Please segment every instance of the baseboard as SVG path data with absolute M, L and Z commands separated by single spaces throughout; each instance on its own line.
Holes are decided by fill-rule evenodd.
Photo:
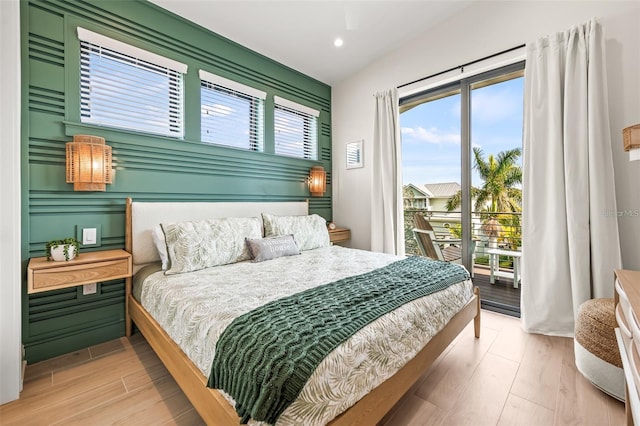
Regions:
M 92 346 L 101 343 L 121 337 L 125 335 L 125 324 L 123 320 L 95 328 L 89 329 L 69 335 L 29 344 L 25 344 L 25 360 L 31 364 Z

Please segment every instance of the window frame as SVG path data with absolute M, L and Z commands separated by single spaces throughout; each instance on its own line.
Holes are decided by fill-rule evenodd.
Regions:
M 123 131 L 140 133 L 177 139 L 184 139 L 186 125 L 185 120 L 185 78 L 188 68 L 185 64 L 89 30 L 78 25 L 77 30 L 79 48 L 78 53 L 78 98 L 79 102 L 78 106 L 79 122 L 83 125 L 87 125 Z M 118 61 L 123 64 L 123 69 L 137 69 L 151 72 L 167 78 L 162 83 L 166 85 L 167 97 L 162 99 L 167 105 L 166 110 L 150 118 L 161 118 L 163 125 L 158 127 L 157 131 L 149 126 L 136 126 L 126 122 L 120 123 L 116 120 L 101 118 L 91 118 L 91 114 L 99 115 L 106 113 L 104 108 L 92 111 L 91 106 L 91 89 L 90 58 L 93 50 L 98 50 L 100 56 L 109 60 Z M 133 103 L 132 99 L 114 97 L 114 100 L 123 99 L 128 106 Z M 118 109 L 121 113 L 125 114 L 126 110 Z M 116 78 L 109 81 L 116 82 Z M 131 76 L 136 76 L 132 71 Z
M 308 107 L 278 96 L 274 96 L 274 150 L 275 154 L 292 158 L 297 158 L 311 160 L 318 160 L 319 154 L 319 144 L 318 125 L 320 112 L 312 108 Z M 298 118 L 302 120 L 302 137 L 303 143 L 302 152 L 302 156 L 284 152 L 278 152 L 278 133 L 277 129 L 278 115 L 279 111 L 292 117 Z M 287 144 L 289 150 L 292 144 Z
M 471 167 L 472 163 L 471 116 L 471 90 L 519 77 L 524 76 L 525 60 L 520 60 L 509 64 L 498 66 L 489 70 L 450 81 L 444 82 L 440 85 L 433 85 L 427 89 L 405 95 L 399 99 L 399 109 L 401 113 L 406 111 L 423 103 L 432 101 L 458 93 L 461 97 L 461 187 L 461 216 L 463 265 L 469 269 L 472 269 L 471 236 L 471 188 L 472 184 Z
M 206 71 L 201 69 L 199 71 L 200 87 L 200 108 L 201 112 L 200 133 L 200 139 L 202 143 L 259 152 L 264 152 L 265 138 L 264 139 L 265 127 L 265 108 L 266 92 L 257 89 Z M 202 90 L 209 90 L 220 95 L 248 101 L 249 103 L 249 127 L 247 130 L 249 137 L 249 146 L 245 147 L 212 141 L 205 140 L 203 133 L 205 129 L 203 125 L 202 110 L 204 106 Z

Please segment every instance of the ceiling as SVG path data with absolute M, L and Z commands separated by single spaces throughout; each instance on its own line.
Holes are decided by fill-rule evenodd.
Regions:
M 157 5 L 283 64 L 330 85 L 336 84 L 385 54 L 392 51 L 423 32 L 445 20 L 469 5 L 474 0 L 410 0 L 371 0 L 365 1 L 313 0 L 149 0 Z M 338 36 L 344 40 L 344 45 L 337 49 L 333 43 Z

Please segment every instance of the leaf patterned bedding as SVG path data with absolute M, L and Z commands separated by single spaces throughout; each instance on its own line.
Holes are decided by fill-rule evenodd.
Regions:
M 205 377 L 209 374 L 217 340 L 224 329 L 234 318 L 270 301 L 352 275 L 364 273 L 389 264 L 399 258 L 386 254 L 330 246 L 307 251 L 297 256 L 283 257 L 261 263 L 243 262 L 182 274 L 167 276 L 160 270 L 159 265 L 145 268 L 137 273 L 134 282 L 134 296 L 180 347 L 201 371 Z M 467 280 L 405 305 L 371 323 L 329 354 L 314 372 L 298 397 L 279 418 L 277 425 L 320 425 L 325 424 L 344 411 L 398 370 L 420 350 L 473 296 L 471 280 Z M 231 397 L 225 396 L 233 404 Z

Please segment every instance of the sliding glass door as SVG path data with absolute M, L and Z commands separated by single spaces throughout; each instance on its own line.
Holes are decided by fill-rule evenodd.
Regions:
M 521 159 L 523 111 L 523 62 L 438 87 L 403 99 L 400 105 L 403 154 L 403 194 L 405 210 L 405 236 L 407 253 L 424 254 L 413 233 L 415 215 L 421 215 L 432 228 L 436 250 L 446 260 L 456 261 L 455 254 L 473 275 L 475 284 L 481 286 L 482 303 L 485 307 L 519 316 L 520 280 L 519 273 L 522 163 Z

